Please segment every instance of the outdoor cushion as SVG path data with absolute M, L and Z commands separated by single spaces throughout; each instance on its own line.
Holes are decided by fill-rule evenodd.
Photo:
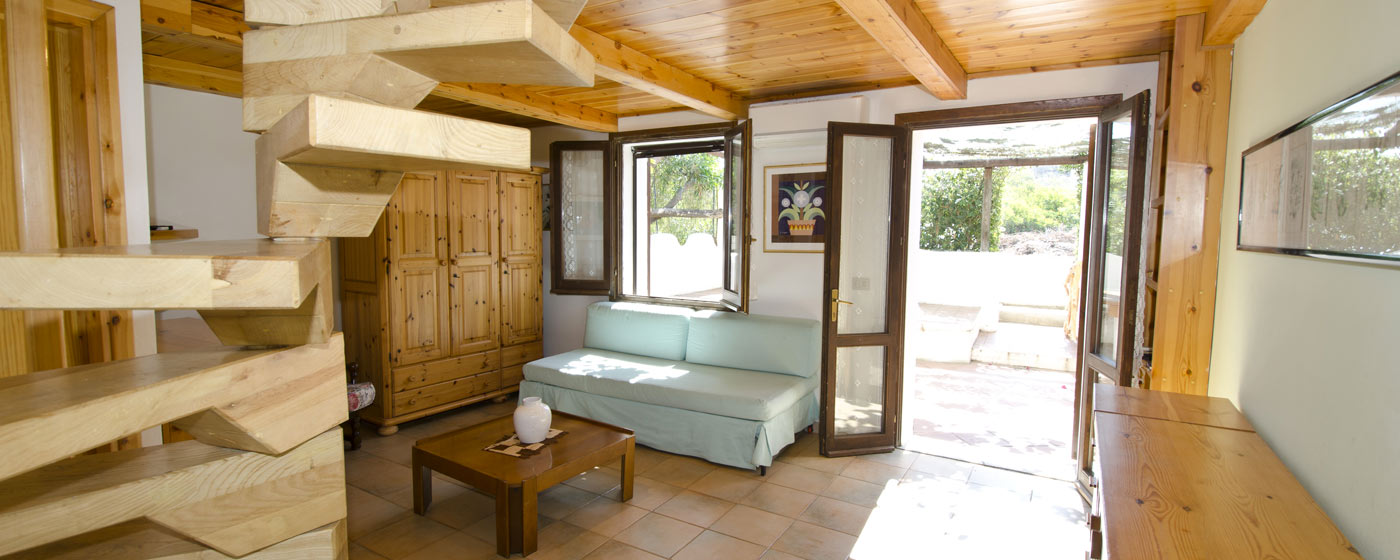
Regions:
M 723 312 L 699 312 L 691 317 L 686 356 L 686 360 L 693 363 L 769 372 L 804 377 L 815 377 L 820 367 L 820 332 L 818 323 L 812 320 Z
M 810 395 L 817 384 L 813 379 L 673 361 L 590 348 L 583 348 L 524 364 L 523 373 L 527 380 L 588 393 L 737 418 L 765 421 L 788 409 L 799 399 Z
M 672 360 L 684 360 L 686 356 L 686 343 L 691 310 L 685 308 L 617 302 L 598 302 L 589 306 L 587 310 L 584 345 L 586 347 Z

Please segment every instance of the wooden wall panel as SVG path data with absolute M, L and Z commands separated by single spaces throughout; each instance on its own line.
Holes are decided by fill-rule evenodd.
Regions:
M 1167 139 L 1157 308 L 1151 389 L 1206 395 L 1209 380 L 1224 177 L 1232 55 L 1231 49 L 1201 49 L 1204 15 L 1180 17 L 1177 24 L 1170 91 L 1170 132 Z

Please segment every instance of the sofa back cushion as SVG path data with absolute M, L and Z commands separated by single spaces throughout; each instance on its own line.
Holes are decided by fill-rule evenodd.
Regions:
M 708 311 L 691 315 L 686 355 L 686 360 L 693 363 L 808 377 L 816 375 L 820 367 L 820 331 L 817 321 L 760 315 L 748 315 L 728 312 Z
M 679 361 L 686 359 L 690 309 L 620 302 L 599 302 L 590 305 L 587 311 L 584 346 L 592 348 Z

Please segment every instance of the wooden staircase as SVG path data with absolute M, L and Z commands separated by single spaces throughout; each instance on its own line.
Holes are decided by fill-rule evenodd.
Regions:
M 0 379 L 0 536 L 0 556 L 7 558 L 346 558 L 344 455 L 338 425 L 347 418 L 343 340 L 334 327 L 329 238 L 368 236 L 404 172 L 450 168 L 529 169 L 529 131 L 410 109 L 442 80 L 592 86 L 593 58 L 566 32 L 585 0 L 493 0 L 246 0 L 248 21 L 267 26 L 246 34 L 244 128 L 265 133 L 257 142 L 258 227 L 266 239 L 0 253 L 0 310 L 197 309 L 223 344 L 237 348 L 162 354 Z M 99 444 L 169 421 L 191 434 L 196 440 L 98 455 L 74 455 Z

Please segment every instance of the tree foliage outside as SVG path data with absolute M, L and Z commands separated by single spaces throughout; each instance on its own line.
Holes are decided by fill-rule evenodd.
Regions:
M 1004 233 L 1018 233 L 1076 229 L 1080 223 L 1085 165 L 1061 165 L 1055 166 L 1014 168 L 1008 176 L 1003 197 L 1002 224 Z
M 944 251 L 979 251 L 981 243 L 984 169 L 979 168 L 929 170 L 924 173 L 921 215 L 920 249 Z M 991 182 L 992 194 L 988 245 L 992 251 L 998 247 L 1002 214 L 1001 187 L 1010 168 L 994 168 Z
M 718 211 L 722 209 L 723 175 L 723 163 L 722 152 L 699 153 L 664 156 L 649 158 L 650 195 L 652 212 L 675 210 L 717 211 L 714 216 L 719 216 Z M 675 235 L 679 242 L 684 244 L 691 233 L 707 233 L 719 239 L 720 218 L 676 217 L 655 217 L 650 223 L 650 233 L 669 233 Z
M 1312 196 L 1308 238 L 1308 246 L 1371 254 L 1400 254 L 1400 150 L 1365 149 L 1317 150 L 1312 155 Z

